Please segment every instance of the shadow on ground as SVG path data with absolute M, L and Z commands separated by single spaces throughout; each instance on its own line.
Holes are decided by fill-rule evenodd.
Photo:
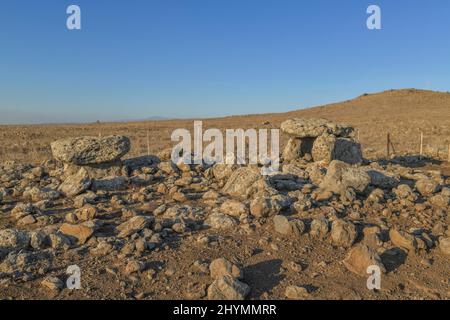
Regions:
M 395 156 L 389 159 L 383 158 L 376 161 L 381 165 L 396 164 L 406 167 L 411 168 L 417 168 L 424 167 L 432 165 L 441 165 L 444 161 L 427 156 L 413 155 L 407 155 L 405 156 Z
M 274 287 L 278 285 L 285 276 L 280 275 L 280 269 L 282 264 L 282 260 L 278 259 L 271 260 L 254 264 L 249 266 L 244 269 L 245 277 L 245 282 L 251 286 L 252 290 L 250 294 L 251 298 L 260 298 L 263 293 L 271 291 Z
M 403 250 L 399 248 L 395 247 L 387 250 L 382 253 L 380 257 L 385 267 L 387 272 L 391 272 L 395 270 L 405 263 L 407 257 L 407 253 Z

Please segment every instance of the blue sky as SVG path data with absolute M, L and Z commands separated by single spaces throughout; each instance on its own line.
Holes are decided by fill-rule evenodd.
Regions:
M 143 119 L 154 116 L 195 118 L 226 115 L 286 111 L 349 99 L 366 92 L 374 92 L 387 89 L 412 87 L 444 91 L 450 90 L 450 4 L 448 0 L 415 1 L 309 0 L 113 0 L 43 0 L 39 1 L 1 0 L 0 8 L 0 123 L 70 122 L 102 120 Z M 82 12 L 82 30 L 71 31 L 66 28 L 66 8 L 71 4 L 80 5 Z M 371 31 L 366 28 L 366 9 L 371 4 L 380 5 L 382 12 L 382 30 Z

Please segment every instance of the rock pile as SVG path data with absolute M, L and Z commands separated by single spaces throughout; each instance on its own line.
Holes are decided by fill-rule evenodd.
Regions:
M 8 162 L 0 163 L 0 279 L 12 279 L 17 289 L 23 282 L 36 281 L 46 290 L 63 295 L 66 275 L 60 273 L 70 263 L 83 267 L 83 277 L 116 298 L 142 299 L 150 295 L 154 298 L 236 299 L 281 298 L 298 299 L 321 298 L 324 293 L 333 294 L 336 283 L 365 283 L 367 267 L 375 265 L 388 276 L 394 271 L 396 277 L 409 280 L 424 265 L 435 273 L 436 283 L 443 283 L 439 276 L 449 272 L 448 259 L 450 252 L 450 179 L 437 171 L 402 166 L 397 163 L 362 160 L 359 144 L 351 138 L 353 129 L 349 126 L 333 124 L 323 119 L 292 119 L 283 123 L 282 129 L 291 136 L 279 173 L 264 177 L 257 166 L 210 164 L 174 164 L 164 151 L 161 158 L 152 156 L 121 160 L 131 146 L 126 137 L 80 138 L 59 141 L 52 144 L 54 159 L 37 166 Z M 341 277 L 338 281 L 323 281 L 326 276 Z M 408 268 L 401 268 L 407 258 Z M 20 295 L 28 294 L 25 286 Z M 394 298 L 402 293 L 394 290 Z M 100 295 L 98 287 L 94 295 Z
M 120 175 L 123 164 L 121 158 L 129 152 L 131 144 L 128 138 L 124 136 L 108 136 L 106 137 L 82 137 L 63 139 L 52 142 L 51 147 L 53 157 L 64 164 L 64 171 L 66 175 L 70 175 L 77 174 L 81 168 L 84 168 L 92 178 L 100 178 L 111 175 Z
M 327 164 L 334 160 L 339 160 L 351 164 L 359 164 L 363 162 L 360 144 L 352 138 L 354 130 L 351 126 L 342 124 L 335 124 L 325 119 L 307 119 L 297 118 L 284 121 L 281 125 L 281 130 L 290 136 L 290 138 L 283 152 L 283 157 L 284 161 L 291 161 L 303 157 L 311 158 L 315 161 L 321 161 Z
M 80 194 L 91 187 L 95 190 L 114 190 L 126 188 L 127 179 L 124 178 L 124 162 L 120 159 L 130 151 L 130 142 L 128 138 L 124 136 L 108 136 L 106 137 L 82 137 L 63 139 L 52 142 L 51 147 L 53 157 L 64 164 L 63 172 L 66 178 L 58 189 L 63 194 L 70 197 Z

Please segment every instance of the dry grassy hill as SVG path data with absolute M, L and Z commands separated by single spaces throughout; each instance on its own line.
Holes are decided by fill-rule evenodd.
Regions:
M 366 157 L 377 157 L 385 155 L 386 143 L 386 134 L 390 132 L 397 154 L 418 154 L 420 131 L 424 133 L 425 151 L 432 156 L 447 159 L 450 140 L 450 93 L 437 92 L 412 89 L 386 91 L 374 94 L 365 94 L 352 100 L 323 106 L 283 113 L 236 116 L 204 120 L 204 127 L 233 128 L 277 128 L 283 120 L 293 117 L 324 117 L 334 121 L 350 123 L 357 129 Z M 171 146 L 170 135 L 175 128 L 192 128 L 193 120 L 166 120 L 159 121 L 64 125 L 36 125 L 0 126 L 0 160 L 17 160 L 35 163 L 51 157 L 49 143 L 53 140 L 64 137 L 84 135 L 95 135 L 124 134 L 131 138 L 133 145 L 130 157 L 147 153 L 147 129 L 150 134 L 150 151 L 155 152 Z

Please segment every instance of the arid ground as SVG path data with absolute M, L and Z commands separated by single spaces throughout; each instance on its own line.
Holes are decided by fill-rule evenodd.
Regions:
M 203 299 L 215 296 L 207 291 L 214 281 L 209 265 L 216 258 L 225 258 L 241 268 L 243 282 L 249 286 L 248 299 L 450 299 L 450 256 L 444 253 L 444 239 L 450 238 L 448 193 L 450 170 L 449 154 L 450 136 L 450 93 L 405 89 L 362 95 L 350 101 L 284 113 L 237 116 L 203 120 L 204 128 L 279 128 L 283 121 L 293 118 L 324 118 L 337 123 L 346 123 L 356 128 L 356 138 L 361 144 L 363 156 L 372 163 L 372 168 L 395 175 L 398 181 L 393 186 L 383 187 L 372 182 L 368 191 L 343 204 L 339 195 L 323 196 L 311 178 L 289 180 L 313 190 L 306 191 L 277 189 L 284 196 L 289 195 L 297 205 L 280 212 L 292 219 L 301 219 L 306 228 L 299 236 L 275 232 L 271 217 L 233 216 L 232 229 L 203 228 L 203 222 L 225 202 L 233 200 L 219 192 L 226 181 L 207 180 L 209 176 L 202 170 L 172 171 L 154 167 L 136 169 L 135 177 L 148 177 L 148 186 L 130 176 L 130 186 L 124 190 L 96 190 L 72 198 L 55 196 L 47 189 L 56 190 L 63 178 L 54 172 L 61 169 L 60 165 L 47 161 L 52 159 L 51 142 L 58 139 L 82 136 L 124 135 L 130 138 L 131 148 L 125 159 L 154 154 L 171 147 L 170 135 L 175 128 L 193 129 L 193 120 L 171 120 L 117 123 L 0 126 L 0 197 L 0 231 L 7 228 L 32 233 L 38 230 L 43 232 L 42 239 L 35 235 L 33 249 L 22 247 L 0 253 L 0 299 Z M 385 267 L 380 290 L 371 291 L 366 288 L 367 277 L 350 272 L 342 262 L 349 253 L 350 247 L 362 242 L 378 253 Z M 63 224 L 80 218 L 80 210 L 89 205 L 94 206 L 95 230 L 82 244 L 64 243 L 57 230 Z M 350 246 L 338 245 L 330 236 L 332 222 L 343 219 L 357 230 Z M 152 218 L 148 225 L 118 240 L 116 228 L 134 217 Z M 80 266 L 82 287 L 79 291 L 65 288 L 67 266 L 74 264 Z M 319 235 L 311 231 L 314 219 L 327 218 L 331 228 L 327 235 Z M 383 188 L 384 200 L 374 203 L 370 191 Z M 251 199 L 243 199 L 241 207 L 233 201 L 236 210 L 251 211 Z M 386 137 L 389 132 L 394 149 L 388 159 L 386 155 Z M 422 190 L 417 181 L 427 181 L 433 190 Z M 392 241 L 392 229 L 401 231 L 400 240 Z M 419 159 L 421 132 L 423 136 L 423 158 Z M 282 145 L 288 138 L 282 134 Z M 44 243 L 51 233 L 49 245 Z
M 390 132 L 395 149 L 398 154 L 418 154 L 420 150 L 420 131 L 424 134 L 424 152 L 434 157 L 448 159 L 448 147 L 450 143 L 450 93 L 407 89 L 389 91 L 373 94 L 365 94 L 352 100 L 323 106 L 283 113 L 237 116 L 203 120 L 204 128 L 279 128 L 280 123 L 287 119 L 297 117 L 324 117 L 332 121 L 349 123 L 357 130 L 365 157 L 384 157 L 386 153 L 386 135 Z M 57 139 L 82 135 L 125 135 L 131 138 L 132 148 L 129 157 L 147 155 L 147 132 L 149 130 L 150 152 L 155 153 L 174 144 L 170 140 L 171 132 L 177 128 L 193 129 L 193 120 L 173 120 L 119 123 L 103 123 L 67 125 L 38 125 L 0 126 L 0 135 L 2 143 L 0 147 L 0 160 L 16 160 L 35 163 L 51 158 L 50 142 Z

